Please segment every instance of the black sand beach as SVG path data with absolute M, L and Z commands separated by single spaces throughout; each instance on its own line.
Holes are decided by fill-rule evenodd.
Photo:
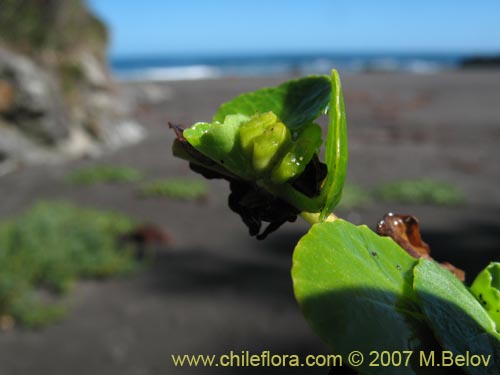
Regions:
M 291 256 L 294 244 L 308 228 L 304 222 L 288 224 L 262 242 L 249 237 L 245 226 L 226 204 L 228 189 L 223 181 L 210 181 L 210 194 L 206 200 L 186 202 L 163 199 L 141 199 L 133 185 L 74 187 L 65 182 L 66 173 L 81 166 L 97 164 L 123 164 L 137 168 L 152 178 L 192 175 L 186 163 L 173 157 L 170 148 L 174 135 L 166 126 L 167 122 L 186 124 L 210 119 L 219 104 L 242 92 L 276 84 L 288 78 L 248 78 L 156 83 L 124 83 L 119 86 L 126 97 L 135 98 L 137 119 L 147 127 L 148 135 L 143 142 L 93 160 L 84 160 L 52 166 L 24 168 L 0 178 L 0 218 L 7 218 L 18 213 L 40 199 L 68 200 L 83 205 L 115 210 L 166 229 L 173 237 L 173 244 L 161 251 L 158 261 L 149 268 L 130 278 L 101 282 L 81 282 L 68 302 L 73 307 L 65 320 L 38 331 L 16 329 L 0 333 L 0 374 L 13 375 L 105 374 L 110 375 L 256 373 L 294 373 L 290 369 L 266 369 L 174 368 L 170 354 L 204 354 L 270 350 L 274 353 L 307 354 L 328 353 L 328 348 L 316 337 L 302 317 L 294 299 L 290 276 Z M 454 208 L 376 203 L 368 208 L 339 214 L 356 223 L 372 226 L 388 211 L 415 215 L 420 219 L 424 240 L 430 245 L 435 259 L 448 261 L 465 270 L 469 280 L 491 260 L 500 260 L 500 71 L 468 71 L 423 75 L 374 73 L 344 75 L 343 80 L 348 118 L 350 155 L 348 181 L 369 188 L 386 181 L 426 177 L 455 184 L 466 194 L 466 204 Z M 326 374 L 329 370 L 319 368 L 295 373 Z

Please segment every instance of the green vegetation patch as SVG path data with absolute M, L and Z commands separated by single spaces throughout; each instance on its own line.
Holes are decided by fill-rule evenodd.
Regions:
M 363 188 L 357 185 L 350 184 L 346 184 L 344 188 L 341 200 L 338 206 L 339 210 L 349 210 L 358 208 L 364 208 L 379 200 L 387 202 L 396 202 L 412 204 L 426 204 L 444 206 L 454 206 L 462 204 L 466 201 L 464 195 L 458 188 L 447 183 L 428 179 L 421 179 L 419 180 L 406 180 L 396 181 L 382 185 L 370 191 Z
M 63 314 L 64 309 L 58 296 L 67 291 L 79 278 L 101 278 L 126 274 L 137 268 L 138 264 L 134 259 L 132 249 L 118 246 L 119 236 L 131 230 L 134 224 L 127 217 L 114 213 L 78 207 L 66 203 L 56 202 L 41 202 L 16 218 L 0 223 L 0 317 L 10 317 L 20 324 L 32 327 L 43 326 Z
M 0 8 L 0 41 L 5 42 L 17 49 L 33 52 L 43 50 L 62 52 L 75 49 L 75 46 L 103 46 L 107 39 L 107 29 L 103 22 L 90 13 L 87 9 L 84 0 L 70 0 L 51 2 L 36 0 L 2 0 Z
M 208 193 L 208 185 L 202 180 L 187 178 L 170 178 L 150 182 L 142 187 L 141 191 L 141 195 L 148 197 L 165 197 L 184 200 L 191 200 L 200 199 L 206 197 Z
M 374 192 L 375 198 L 386 201 L 417 204 L 431 204 L 449 206 L 458 205 L 464 203 L 465 199 L 463 194 L 459 189 L 452 185 L 444 182 L 437 181 L 430 179 L 419 179 L 417 180 L 405 180 L 388 183 L 380 186 Z
M 371 204 L 373 200 L 371 194 L 367 191 L 359 186 L 350 184 L 346 184 L 343 190 L 341 199 L 338 208 L 341 210 L 349 210 L 359 208 L 363 208 Z
M 101 166 L 93 166 L 79 169 L 69 174 L 68 181 L 74 184 L 81 185 L 90 185 L 98 183 L 122 183 L 137 182 L 143 178 L 142 174 L 137 170 L 129 167 L 123 166 L 99 165 Z

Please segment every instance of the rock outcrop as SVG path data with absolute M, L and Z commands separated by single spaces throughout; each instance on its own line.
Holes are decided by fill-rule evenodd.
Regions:
M 126 109 L 119 98 L 109 72 L 106 56 L 107 35 L 106 26 L 85 8 L 82 0 L 3 0 L 0 4 L 0 161 L 11 159 L 30 163 L 54 161 L 70 157 L 97 153 L 106 148 L 114 148 L 140 140 L 144 134 L 142 128 L 128 119 Z
M 54 78 L 42 68 L 26 58 L 12 53 L 4 49 L 0 49 L 0 105 L 0 113 L 4 119 L 33 139 L 46 144 L 54 144 L 67 137 L 69 133 L 68 126 L 69 118 L 64 104 L 64 100 Z

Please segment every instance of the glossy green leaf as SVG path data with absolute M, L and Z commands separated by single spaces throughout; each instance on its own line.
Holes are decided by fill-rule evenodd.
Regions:
M 249 159 L 243 151 L 240 143 L 239 132 L 240 128 L 243 123 L 247 122 L 251 119 L 244 115 L 231 115 L 226 117 L 224 123 L 215 122 L 211 123 L 196 123 L 191 127 L 184 130 L 183 135 L 191 145 L 203 154 L 236 175 L 245 178 L 252 178 L 253 174 Z
M 419 297 L 429 325 L 444 349 L 452 352 L 456 355 L 464 355 L 468 353 L 482 356 L 486 359 L 490 358 L 487 366 L 469 366 L 464 368 L 468 374 L 497 374 L 500 367 L 500 336 L 495 330 L 495 324 L 486 311 L 465 286 L 452 273 L 429 260 L 421 259 L 414 271 L 414 287 Z
M 497 332 L 500 325 L 500 263 L 492 262 L 482 271 L 478 274 L 471 287 L 471 291 L 496 324 Z
M 325 159 L 328 170 L 328 174 L 322 190 L 322 196 L 325 200 L 325 204 L 320 216 L 321 220 L 325 219 L 339 202 L 342 194 L 342 190 L 345 180 L 347 168 L 348 153 L 347 138 L 347 130 L 345 108 L 341 84 L 339 76 L 336 70 L 332 70 L 331 97 L 328 113 L 330 118 L 326 142 Z
M 436 343 L 426 325 L 418 304 L 418 299 L 413 290 L 413 268 L 417 261 L 411 257 L 390 238 L 378 236 L 365 226 L 357 227 L 342 220 L 331 222 L 324 222 L 314 225 L 310 230 L 299 242 L 294 252 L 292 274 L 295 294 L 304 315 L 318 335 L 337 353 L 347 356 L 352 350 L 360 350 L 368 359 L 370 351 L 417 350 L 433 348 Z M 364 365 L 356 369 L 365 374 L 401 374 L 430 373 L 429 369 L 419 370 L 415 362 L 411 362 L 412 367 L 370 367 L 367 360 Z
M 271 111 L 292 131 L 292 134 L 313 121 L 324 112 L 329 102 L 331 93 L 331 85 L 329 76 L 310 76 L 304 78 L 288 81 L 279 86 L 271 88 L 266 88 L 240 95 L 228 102 L 221 105 L 214 117 L 214 121 L 223 122 L 227 115 L 240 114 L 251 116 Z

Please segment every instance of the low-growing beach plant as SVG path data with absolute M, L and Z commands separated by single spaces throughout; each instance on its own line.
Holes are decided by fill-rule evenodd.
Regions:
M 370 205 L 374 201 L 369 191 L 357 185 L 351 184 L 346 184 L 343 189 L 342 198 L 337 207 L 338 209 L 343 211 L 355 209 L 359 209 L 364 208 Z
M 338 210 L 342 211 L 365 208 L 376 202 L 382 202 L 408 204 L 440 206 L 448 206 L 450 207 L 463 205 L 466 201 L 464 193 L 458 187 L 446 182 L 427 178 L 422 179 L 402 180 L 397 180 L 381 184 L 371 189 L 364 188 L 358 185 L 352 184 L 345 184 L 343 189 L 342 198 L 337 207 Z
M 146 183 L 140 190 L 141 195 L 147 197 L 163 197 L 182 200 L 192 200 L 201 199 L 207 196 L 208 192 L 208 186 L 205 181 L 197 179 L 177 177 L 175 178 L 171 178 L 153 181 Z
M 139 171 L 133 168 L 125 166 L 101 165 L 97 165 L 95 166 L 85 167 L 71 172 L 67 177 L 67 180 L 71 183 L 77 185 L 92 185 L 98 183 L 128 183 L 140 181 L 143 177 Z
M 129 218 L 122 215 L 95 209 L 81 208 L 67 203 L 57 202 L 41 202 L 17 217 L 0 223 L 0 319 L 12 320 L 24 326 L 33 327 L 43 326 L 64 314 L 65 309 L 58 296 L 68 291 L 79 278 L 103 278 L 129 273 L 139 266 L 130 247 L 119 247 L 119 237 L 130 231 L 135 225 Z
M 378 200 L 396 202 L 415 204 L 430 204 L 446 206 L 453 206 L 463 204 L 465 200 L 463 193 L 455 186 L 448 183 L 427 178 L 422 179 L 406 180 L 389 182 L 377 187 L 374 191 L 374 195 Z
M 263 89 L 240 95 L 219 108 L 211 122 L 199 122 L 188 128 L 172 125 L 177 135 L 173 148 L 174 154 L 190 162 L 191 169 L 208 178 L 223 178 L 229 182 L 231 191 L 228 202 L 231 209 L 240 215 L 252 235 L 262 239 L 288 221 L 294 221 L 299 215 L 312 226 L 295 247 L 291 274 L 295 295 L 303 314 L 314 330 L 335 352 L 345 359 L 356 350 L 364 360 L 347 363 L 361 374 L 455 374 L 463 372 L 471 374 L 497 374 L 500 368 L 500 336 L 498 329 L 500 302 L 500 265 L 493 263 L 479 275 L 471 290 L 460 279 L 464 275 L 450 264 L 437 264 L 429 255 L 429 247 L 421 240 L 416 219 L 407 215 L 387 214 L 379 225 L 383 233 L 393 233 L 394 237 L 382 237 L 364 225 L 356 226 L 333 215 L 333 209 L 340 203 L 347 167 L 347 136 L 346 117 L 340 79 L 334 70 L 331 76 L 312 76 L 286 82 L 277 87 Z M 434 355 L 437 364 L 443 352 L 458 356 L 476 355 L 474 364 L 462 362 L 440 367 L 422 363 L 421 359 Z M 330 117 L 325 139 L 316 119 L 324 113 Z M 395 360 L 381 362 L 376 353 L 389 353 Z M 320 160 L 320 148 L 325 146 L 324 161 Z M 262 229 L 263 221 L 269 225 Z

